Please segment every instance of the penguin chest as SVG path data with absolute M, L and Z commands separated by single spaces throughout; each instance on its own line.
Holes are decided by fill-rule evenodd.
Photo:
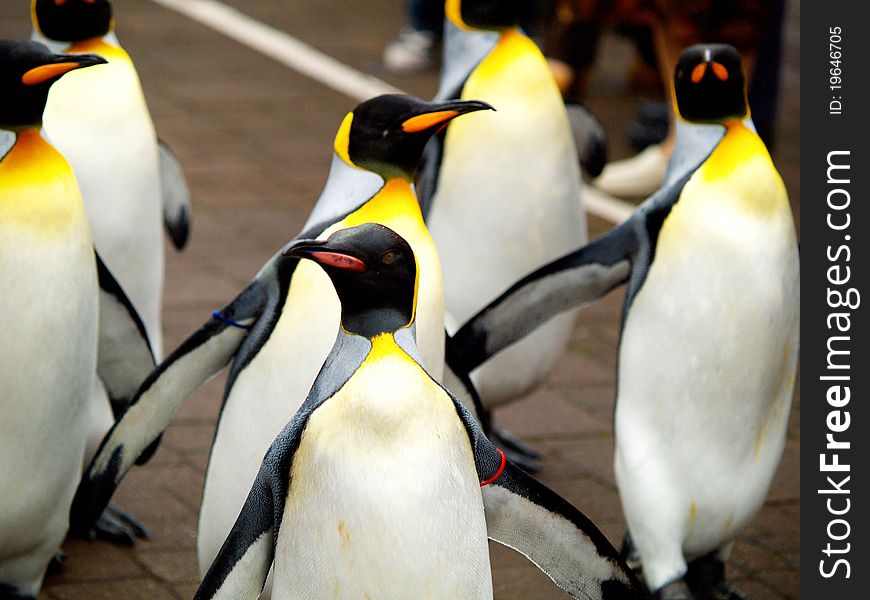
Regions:
M 135 69 L 123 49 L 103 45 L 93 50 L 105 55 L 110 63 L 70 73 L 52 86 L 44 114 L 44 129 L 51 142 L 67 159 L 75 172 L 81 190 L 97 249 L 140 313 L 159 355 L 159 309 L 163 278 L 162 210 L 156 136 Z
M 451 123 L 446 133 L 437 187 L 427 221 L 440 253 L 443 266 L 448 330 L 452 332 L 515 281 L 549 261 L 586 243 L 587 227 L 580 197 L 580 177 L 575 146 L 561 97 L 542 55 L 532 42 L 518 33 L 508 32 L 470 75 L 462 90 L 462 99 L 478 99 L 490 103 L 497 111 L 483 111 Z M 531 390 L 546 377 L 562 353 L 572 332 L 576 311 L 570 311 L 555 318 L 518 343 L 502 351 L 473 373 L 472 378 L 486 406 L 501 404 Z
M 140 206 L 148 197 L 151 210 L 159 206 L 159 188 L 156 137 L 135 69 L 124 51 L 116 48 L 108 57 L 109 63 L 69 74 L 52 86 L 44 114 L 44 129 L 51 142 L 68 160 L 76 173 L 89 213 L 96 223 L 102 223 L 119 210 L 138 211 L 139 216 L 147 208 Z
M 47 560 L 62 539 L 67 525 L 67 512 L 80 470 L 85 442 L 88 392 L 95 372 L 97 341 L 97 284 L 92 245 L 80 195 L 69 167 L 35 132 L 23 132 L 13 150 L 0 163 L 0 312 L 5 316 L 0 343 L 0 452 L 4 459 L 0 474 L 0 489 L 4 490 L 0 522 L 1 553 L 30 552 L 47 542 L 52 547 L 43 558 Z
M 375 361 L 367 360 L 346 384 L 311 415 L 293 461 L 288 495 L 276 550 L 275 587 L 278 596 L 289 598 L 447 598 L 490 598 L 492 594 L 486 530 L 480 490 L 467 433 L 458 418 L 451 400 L 422 370 L 406 358 L 388 356 Z
M 506 35 L 469 77 L 462 91 L 462 98 L 484 100 L 496 109 L 453 121 L 447 130 L 437 188 L 427 222 L 440 252 L 444 270 L 447 307 L 451 316 L 461 323 L 526 272 L 583 244 L 587 240 L 585 216 L 580 203 L 580 178 L 575 148 L 563 103 L 544 60 L 531 40 L 515 32 Z
M 702 169 L 692 177 L 659 232 L 655 257 L 642 287 L 627 312 L 620 348 L 619 394 L 616 414 L 618 479 L 625 495 L 673 499 L 700 546 L 718 543 L 740 529 L 761 505 L 782 451 L 796 368 L 799 315 L 799 281 L 795 234 L 785 191 L 766 156 L 741 162 L 726 176 L 709 177 Z

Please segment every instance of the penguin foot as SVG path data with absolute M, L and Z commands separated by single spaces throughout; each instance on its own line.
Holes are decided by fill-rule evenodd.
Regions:
M 118 545 L 131 546 L 135 544 L 136 538 L 145 539 L 149 538 L 147 530 L 137 519 L 125 511 L 110 505 L 103 512 L 90 534 L 91 539 L 101 539 Z
M 0 599 L 5 600 L 35 600 L 35 597 L 30 595 L 24 595 L 23 593 L 19 593 L 16 588 L 12 587 L 11 585 L 0 582 Z
M 749 600 L 745 595 L 726 583 L 725 578 L 725 563 L 712 553 L 694 560 L 688 564 L 688 571 L 685 577 L 696 600 Z
M 640 556 L 636 548 L 633 543 L 630 532 L 627 532 L 624 538 L 620 551 L 620 557 L 635 573 L 640 579 L 640 574 L 642 570 L 642 565 Z
M 660 589 L 658 591 L 654 596 L 657 600 L 695 600 L 687 584 L 684 580 L 680 579 L 666 585 Z
M 52 558 L 49 562 L 47 568 L 47 576 L 55 574 L 61 571 L 63 567 L 63 562 L 65 561 L 66 557 L 65 553 L 60 549 Z
M 509 460 L 524 470 L 530 473 L 535 473 L 540 471 L 541 467 L 540 462 L 542 455 L 533 449 L 513 434 L 503 429 L 493 426 L 490 431 L 489 437 L 493 443 L 503 451 Z

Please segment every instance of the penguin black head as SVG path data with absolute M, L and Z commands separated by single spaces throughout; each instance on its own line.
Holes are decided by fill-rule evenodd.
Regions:
M 66 42 L 77 42 L 104 36 L 113 29 L 112 6 L 110 0 L 32 0 L 31 14 L 34 27 L 48 39 Z
M 341 302 L 342 309 L 341 326 L 347 331 L 370 338 L 385 332 L 391 332 L 410 325 L 414 321 L 418 273 L 416 259 L 410 246 L 403 238 L 387 227 L 374 223 L 365 224 L 337 231 L 324 241 L 300 240 L 291 243 L 282 253 L 285 257 L 305 258 L 317 262 L 325 271 L 332 281 Z
M 734 47 L 724 44 L 698 44 L 685 49 L 680 56 L 675 72 L 674 87 L 678 112 L 683 119 L 690 122 L 705 123 L 719 123 L 732 118 L 742 119 L 748 116 L 748 107 L 746 99 L 745 80 L 739 55 Z
M 422 158 L 423 149 L 430 138 L 444 127 L 454 118 L 466 113 L 493 108 L 486 103 L 475 101 L 426 102 L 410 95 L 382 95 L 362 103 L 346 116 L 339 129 L 334 142 L 335 153 L 348 164 L 377 173 L 386 179 L 396 177 L 412 180 Z
M 45 45 L 28 41 L 0 41 L 0 123 L 0 127 L 7 129 L 17 129 L 33 126 L 38 126 L 41 122 L 50 86 L 66 73 L 75 69 L 106 63 L 105 59 L 95 54 L 81 54 L 69 55 L 53 54 Z
M 468 30 L 478 29 L 483 30 L 503 30 L 519 26 L 525 7 L 525 0 L 447 0 L 445 6 L 445 14 L 450 21 L 458 27 Z

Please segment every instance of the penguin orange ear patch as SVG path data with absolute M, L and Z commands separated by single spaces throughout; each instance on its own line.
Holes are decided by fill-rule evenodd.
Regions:
M 726 68 L 720 63 L 714 61 L 711 63 L 711 67 L 714 74 L 719 80 L 724 82 L 729 78 L 729 74 Z
M 408 119 L 402 123 L 402 130 L 407 133 L 413 133 L 425 130 L 450 120 L 459 115 L 458 111 L 447 110 L 449 111 L 440 111 L 422 114 Z
M 38 85 L 46 81 L 64 74 L 74 69 L 78 68 L 80 64 L 76 62 L 64 62 L 39 66 L 32 69 L 23 74 L 21 79 L 23 84 L 29 86 Z
M 691 81 L 696 84 L 700 82 L 703 78 L 706 72 L 707 64 L 705 63 L 701 63 L 696 66 L 692 71 L 691 76 Z
M 358 272 L 365 272 L 368 266 L 360 259 L 344 254 L 325 251 L 309 251 L 309 256 L 318 263 L 349 271 Z

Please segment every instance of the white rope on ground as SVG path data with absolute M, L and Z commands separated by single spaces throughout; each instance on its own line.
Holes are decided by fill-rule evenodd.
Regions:
M 358 101 L 362 101 L 384 93 L 403 93 L 396 88 L 372 76 L 360 72 L 338 61 L 284 32 L 250 17 L 234 8 L 213 0 L 151 0 L 153 2 L 190 18 L 248 47 L 261 53 L 298 72 Z
M 405 93 L 399 89 L 375 77 L 356 70 L 319 51 L 285 32 L 261 22 L 217 0 L 150 0 L 155 3 L 185 16 L 222 34 L 324 85 L 357 101 L 363 101 L 375 96 L 387 93 Z M 634 205 L 615 198 L 590 186 L 584 185 L 584 203 L 589 212 L 616 224 L 626 220 L 634 209 Z

